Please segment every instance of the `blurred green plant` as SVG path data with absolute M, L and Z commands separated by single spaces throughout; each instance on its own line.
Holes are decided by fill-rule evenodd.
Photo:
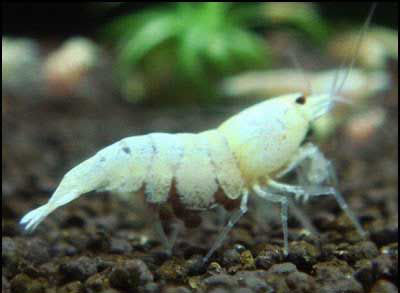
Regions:
M 161 92 L 165 97 L 171 89 L 171 96 L 185 95 L 196 96 L 200 98 L 215 96 L 216 82 L 225 76 L 239 72 L 246 69 L 262 68 L 270 62 L 271 58 L 266 40 L 249 27 L 263 28 L 267 25 L 281 22 L 296 26 L 316 39 L 320 39 L 323 34 L 323 24 L 317 13 L 312 6 L 304 4 L 300 10 L 298 6 L 294 6 L 295 10 L 291 10 L 287 7 L 268 6 L 264 4 L 247 4 L 213 3 L 176 3 L 160 7 L 153 7 L 147 10 L 120 17 L 106 27 L 104 31 L 106 37 L 117 45 L 117 77 L 124 85 L 124 96 L 130 100 L 135 101 L 142 99 L 146 95 L 156 95 Z M 308 25 L 307 16 L 312 24 Z M 295 11 L 302 11 L 300 16 Z
M 318 11 L 313 3 L 299 2 L 267 2 L 262 4 L 259 14 L 261 14 L 263 20 L 269 24 L 275 24 L 279 26 L 292 26 L 300 32 L 306 33 L 311 40 L 316 43 L 320 43 L 324 41 L 326 36 L 328 33 L 328 29 Z

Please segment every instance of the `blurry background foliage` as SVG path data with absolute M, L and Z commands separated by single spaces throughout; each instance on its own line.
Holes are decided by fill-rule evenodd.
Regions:
M 173 3 L 168 4 L 137 2 L 56 3 L 50 2 L 39 4 L 3 2 L 2 7 L 3 24 L 2 53 L 3 89 L 7 88 L 8 92 L 28 97 L 27 101 L 49 97 L 82 97 L 88 100 L 105 102 L 107 98 L 123 97 L 130 102 L 144 102 L 148 104 L 173 104 L 179 102 L 228 103 L 226 97 L 264 98 L 297 90 L 294 82 L 286 74 L 280 75 L 275 70 L 286 69 L 303 86 L 304 78 L 310 70 L 331 68 L 340 64 L 350 55 L 358 38 L 360 25 L 364 22 L 372 3 L 349 2 L 345 5 L 338 3 L 271 2 L 267 3 Z M 384 70 L 389 57 L 397 63 L 398 54 L 397 3 L 378 4 L 372 23 L 364 39 L 355 65 L 370 70 Z M 271 88 L 253 96 L 243 91 L 237 91 L 227 94 L 222 85 L 248 73 L 252 79 L 246 81 L 245 85 L 264 89 L 267 84 L 264 79 L 254 78 L 253 72 L 267 75 Z M 293 55 L 304 70 L 298 70 L 296 63 L 288 55 Z M 271 82 L 270 76 L 274 77 L 278 82 Z M 235 88 L 241 84 L 235 81 Z
M 214 99 L 217 95 L 217 84 L 222 78 L 245 70 L 267 68 L 274 60 L 268 42 L 263 35 L 268 29 L 277 28 L 291 30 L 305 35 L 307 39 L 316 44 L 321 44 L 327 36 L 327 28 L 315 7 L 309 3 L 254 3 L 250 4 L 240 3 L 173 3 L 165 5 L 153 6 L 144 10 L 116 18 L 102 30 L 102 34 L 111 46 L 115 46 L 117 54 L 117 63 L 115 67 L 115 76 L 122 89 L 124 97 L 133 102 L 139 101 L 145 98 L 153 98 L 160 102 L 179 101 L 183 102 L 192 99 L 207 101 Z

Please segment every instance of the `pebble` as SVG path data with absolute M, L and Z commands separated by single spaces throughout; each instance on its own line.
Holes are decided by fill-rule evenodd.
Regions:
M 56 257 L 63 256 L 73 256 L 78 254 L 79 252 L 77 248 L 65 242 L 56 242 L 51 248 L 50 252 L 53 257 L 58 256 Z
M 374 242 L 368 241 L 363 241 L 349 247 L 349 261 L 353 262 L 357 260 L 364 259 L 371 259 L 377 256 L 378 256 L 379 252 L 377 247 Z
M 273 292 L 291 292 L 285 280 L 281 275 L 277 274 L 269 274 L 266 278 L 266 282 L 273 288 Z
M 316 292 L 316 287 L 315 280 L 309 275 L 303 272 L 295 272 L 291 273 L 287 276 L 286 281 L 287 285 L 292 293 L 314 292 Z
M 208 274 L 217 275 L 222 273 L 223 272 L 223 268 L 221 266 L 218 262 L 211 262 L 208 267 L 208 271 L 207 269 Z
M 313 266 L 313 268 L 318 289 L 317 291 L 319 292 L 346 293 L 360 293 L 364 292 L 362 285 L 354 278 L 354 271 L 344 260 L 333 259 L 333 260 L 320 263 Z
M 76 258 L 61 264 L 59 268 L 60 273 L 64 275 L 67 280 L 74 281 L 76 280 L 81 281 L 85 281 L 89 277 L 97 272 L 97 264 L 95 260 L 86 256 L 81 256 L 83 257 Z
M 238 285 L 236 278 L 230 275 L 224 273 L 220 273 L 222 274 L 213 275 L 204 279 L 203 282 L 204 285 L 210 288 L 215 287 L 232 288 Z
M 105 252 L 110 250 L 110 237 L 105 233 L 99 230 L 100 231 L 98 231 L 94 233 L 90 233 L 90 237 L 87 243 L 87 249 L 92 251 L 96 253 L 101 252 Z
M 161 277 L 162 279 L 167 280 L 181 280 L 185 279 L 188 274 L 188 267 L 184 265 L 186 264 L 180 259 L 172 259 L 163 263 L 159 269 L 158 268 L 158 273 Z
M 109 252 L 113 254 L 128 254 L 132 252 L 132 247 L 128 241 L 124 239 L 115 238 L 111 238 Z
M 317 292 L 324 293 L 363 293 L 364 291 L 362 285 L 353 278 L 342 278 L 334 282 L 330 283 L 331 282 L 326 282 L 321 286 L 317 287 Z
M 25 245 L 26 245 L 23 250 L 23 255 L 24 259 L 29 261 L 33 263 L 35 265 L 39 265 L 44 263 L 50 260 L 51 258 L 49 250 L 49 246 L 47 242 L 41 239 L 37 238 L 27 240 Z
M 103 257 L 98 256 L 93 259 L 95 260 L 97 267 L 97 271 L 100 272 L 104 271 L 105 270 L 114 266 L 115 264 L 116 263 L 112 260 L 108 259 L 104 259 Z
M 204 256 L 195 254 L 196 255 L 193 255 L 186 261 L 185 266 L 187 269 L 187 274 L 190 276 L 200 275 L 205 273 L 207 268 L 203 261 L 203 257 Z
M 314 265 L 313 269 L 316 280 L 322 282 L 330 281 L 334 281 L 340 278 L 345 278 L 353 275 L 354 271 L 344 260 L 334 259 L 329 261 L 319 263 Z
M 289 246 L 289 254 L 288 259 L 292 262 L 298 267 L 303 270 L 309 270 L 317 261 L 320 254 L 320 250 L 313 245 L 305 241 L 292 241 Z
M 392 283 L 388 281 L 383 279 L 384 280 L 378 280 L 372 287 L 370 291 L 370 293 L 396 293 L 398 292 L 398 288 Z
M 160 292 L 160 287 L 157 283 L 153 282 L 150 282 L 146 284 L 143 287 L 143 293 L 156 293 Z
M 89 241 L 90 241 L 89 236 L 87 233 L 82 233 L 81 229 L 76 229 L 72 228 L 67 231 L 63 231 L 62 235 L 67 243 L 68 243 L 74 247 L 79 251 L 81 251 L 85 250 L 88 245 Z
M 280 264 L 276 264 L 272 266 L 271 267 L 267 272 L 269 274 L 288 274 L 294 272 L 298 271 L 297 270 L 296 266 L 292 263 L 284 263 Z
M 88 278 L 85 283 L 85 288 L 90 292 L 101 292 L 108 288 L 109 286 L 108 281 L 104 275 L 99 273 L 96 273 Z
M 40 293 L 44 292 L 44 291 L 47 286 L 47 282 L 45 281 L 36 279 L 36 280 L 31 279 L 28 275 L 24 274 L 18 274 L 12 279 L 10 283 L 11 291 L 14 293 Z
M 268 284 L 267 283 L 265 279 L 267 275 L 268 274 L 264 271 L 259 270 L 261 271 L 241 271 L 236 274 L 235 275 L 236 280 L 237 279 L 239 286 L 251 289 L 251 292 L 273 292 L 273 288 Z
M 109 275 L 109 278 L 111 286 L 117 289 L 125 289 L 134 290 L 141 286 L 153 281 L 153 274 L 149 270 L 146 264 L 142 260 L 136 259 L 125 261 L 122 263 L 118 264 L 114 267 L 112 269 Z
M 238 265 L 240 262 L 240 258 L 241 256 L 239 252 L 235 249 L 229 249 L 223 252 L 222 264 L 229 267 L 231 266 Z
M 253 256 L 249 250 L 244 250 L 240 255 L 240 262 L 244 270 L 248 270 L 255 269 L 255 262 Z
M 239 243 L 237 243 L 234 245 L 234 249 L 239 253 L 244 252 L 242 251 L 246 250 L 246 247 L 243 245 Z
M 280 262 L 283 260 L 283 256 L 281 248 L 279 246 L 268 244 L 263 244 L 260 248 L 260 245 L 256 250 L 258 251 L 257 255 L 255 259 L 256 267 L 261 268 L 268 270 L 271 266 Z

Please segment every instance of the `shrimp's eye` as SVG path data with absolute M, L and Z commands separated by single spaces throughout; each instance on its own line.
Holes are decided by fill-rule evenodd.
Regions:
M 305 96 L 301 96 L 297 98 L 295 102 L 298 104 L 302 104 L 301 105 L 305 104 L 306 100 Z

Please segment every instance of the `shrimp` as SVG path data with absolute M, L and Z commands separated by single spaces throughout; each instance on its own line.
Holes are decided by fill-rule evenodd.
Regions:
M 195 134 L 189 133 L 170 134 L 166 133 L 152 133 L 147 135 L 127 137 L 101 150 L 66 173 L 59 185 L 47 203 L 26 214 L 20 222 L 28 231 L 32 231 L 54 210 L 91 191 L 142 192 L 147 203 L 160 209 L 167 205 L 171 205 L 175 215 L 186 223 L 192 221 L 190 212 L 208 210 L 220 205 L 229 210 L 235 208 L 225 226 L 203 260 L 207 261 L 223 242 L 232 228 L 247 211 L 247 204 L 250 193 L 267 201 L 280 204 L 281 208 L 281 218 L 284 242 L 283 254 L 288 255 L 288 226 L 287 222 L 289 201 L 291 197 L 307 199 L 324 195 L 334 196 L 340 207 L 351 220 L 360 235 L 366 234 L 355 215 L 346 203 L 338 190 L 336 177 L 330 162 L 314 144 L 303 142 L 312 123 L 330 111 L 336 102 L 342 100 L 339 93 L 351 68 L 351 65 L 339 85 L 335 76 L 331 92 L 314 94 L 307 96 L 302 93 L 293 93 L 266 100 L 250 107 L 231 117 L 216 128 Z M 293 170 L 302 170 L 302 184 L 294 185 L 278 181 Z M 364 26 L 368 24 L 372 14 L 372 9 Z M 324 185 L 327 180 L 331 185 Z
M 90 191 L 108 191 L 131 192 L 144 191 L 145 199 L 148 203 L 158 205 L 178 202 L 179 206 L 189 210 L 207 210 L 219 204 L 228 207 L 236 202 L 240 201 L 240 208 L 233 213 L 227 225 L 206 257 L 207 260 L 221 244 L 232 227 L 247 210 L 248 195 L 252 193 L 266 200 L 281 204 L 281 214 L 284 238 L 284 253 L 288 254 L 288 230 L 287 226 L 288 194 L 305 198 L 327 194 L 334 195 L 340 206 L 348 215 L 360 233 L 364 234 L 363 230 L 356 218 L 346 204 L 337 189 L 320 185 L 308 186 L 298 186 L 285 184 L 275 181 L 295 168 L 308 157 L 315 166 L 309 176 L 320 177 L 309 181 L 321 181 L 334 175 L 328 167 L 329 163 L 314 144 L 301 145 L 312 122 L 329 111 L 332 107 L 335 98 L 327 94 L 312 95 L 307 97 L 300 93 L 294 93 L 265 101 L 248 108 L 224 122 L 218 128 L 194 134 L 186 133 L 178 134 L 156 133 L 125 138 L 103 149 L 65 174 L 59 185 L 47 203 L 25 215 L 21 221 L 27 230 L 34 230 L 51 212 Z

